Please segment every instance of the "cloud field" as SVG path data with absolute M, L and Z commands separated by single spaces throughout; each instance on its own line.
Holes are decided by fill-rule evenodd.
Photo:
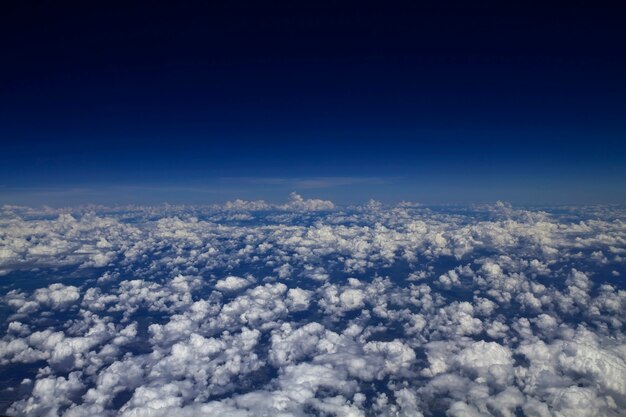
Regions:
M 5 206 L 0 209 L 0 318 L 0 411 L 10 416 L 54 417 L 121 416 L 127 417 L 206 416 L 459 416 L 531 417 L 626 416 L 626 284 L 626 209 L 618 207 L 517 208 L 504 203 L 466 207 L 428 207 L 409 203 L 387 206 L 373 201 L 362 206 L 339 207 L 325 200 L 307 200 L 295 194 L 284 204 L 238 200 L 217 206 L 99 207 L 60 209 Z

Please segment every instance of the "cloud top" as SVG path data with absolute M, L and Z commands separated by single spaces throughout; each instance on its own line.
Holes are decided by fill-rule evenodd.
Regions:
M 5 316 L 0 344 L 0 372 L 9 385 L 3 392 L 13 398 L 4 413 L 17 416 L 290 416 L 435 416 L 573 416 L 622 415 L 626 405 L 626 343 L 624 333 L 626 289 L 621 277 L 626 273 L 626 212 L 616 206 L 523 210 L 504 203 L 487 206 L 434 208 L 405 203 L 389 207 L 376 202 L 347 208 L 295 194 L 283 205 L 236 200 L 223 206 L 95 207 L 62 210 L 4 206 L 0 211 L 0 266 Z

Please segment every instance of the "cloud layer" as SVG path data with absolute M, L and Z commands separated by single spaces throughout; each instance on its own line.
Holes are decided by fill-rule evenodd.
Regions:
M 372 416 L 626 416 L 626 342 L 624 338 L 626 251 L 626 213 L 622 208 L 596 207 L 521 210 L 504 203 L 485 206 L 436 208 L 404 203 L 390 208 L 373 201 L 363 206 L 339 207 L 326 200 L 307 200 L 295 194 L 283 205 L 236 200 L 222 206 L 96 207 L 62 210 L 4 206 L 0 212 L 0 266 L 4 320 L 0 349 L 0 370 L 4 397 L 10 399 L 5 413 L 12 416 Z

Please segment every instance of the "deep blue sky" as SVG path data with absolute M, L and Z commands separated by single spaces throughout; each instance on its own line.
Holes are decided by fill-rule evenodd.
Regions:
M 213 203 L 237 197 L 282 200 L 291 190 L 348 204 L 374 198 L 386 201 L 413 200 L 435 203 L 461 203 L 502 199 L 525 204 L 564 203 L 626 203 L 626 28 L 623 11 L 593 2 L 544 3 L 433 2 L 402 9 L 369 8 L 361 3 L 339 9 L 285 5 L 223 8 L 153 2 L 123 4 L 86 2 L 10 1 L 2 3 L 0 42 L 3 63 L 0 67 L 0 203 L 63 205 L 85 203 Z

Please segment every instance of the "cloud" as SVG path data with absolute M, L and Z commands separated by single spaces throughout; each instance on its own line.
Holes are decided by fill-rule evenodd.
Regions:
M 618 278 L 625 273 L 626 215 L 620 207 L 522 210 L 505 203 L 484 206 L 435 208 L 411 204 L 387 206 L 374 202 L 349 208 L 295 194 L 284 204 L 237 200 L 217 206 L 94 206 L 62 209 L 3 206 L 0 210 L 0 265 L 5 313 L 0 344 L 0 370 L 14 400 L 4 414 L 19 416 L 255 416 L 259 415 L 414 416 L 568 416 L 619 415 L 626 406 L 626 345 L 623 332 L 626 313 L 626 289 Z
M 239 290 L 248 286 L 252 284 L 253 281 L 246 279 L 238 277 L 233 276 L 229 276 L 225 278 L 218 281 L 215 286 L 216 289 L 224 291 L 234 291 Z

